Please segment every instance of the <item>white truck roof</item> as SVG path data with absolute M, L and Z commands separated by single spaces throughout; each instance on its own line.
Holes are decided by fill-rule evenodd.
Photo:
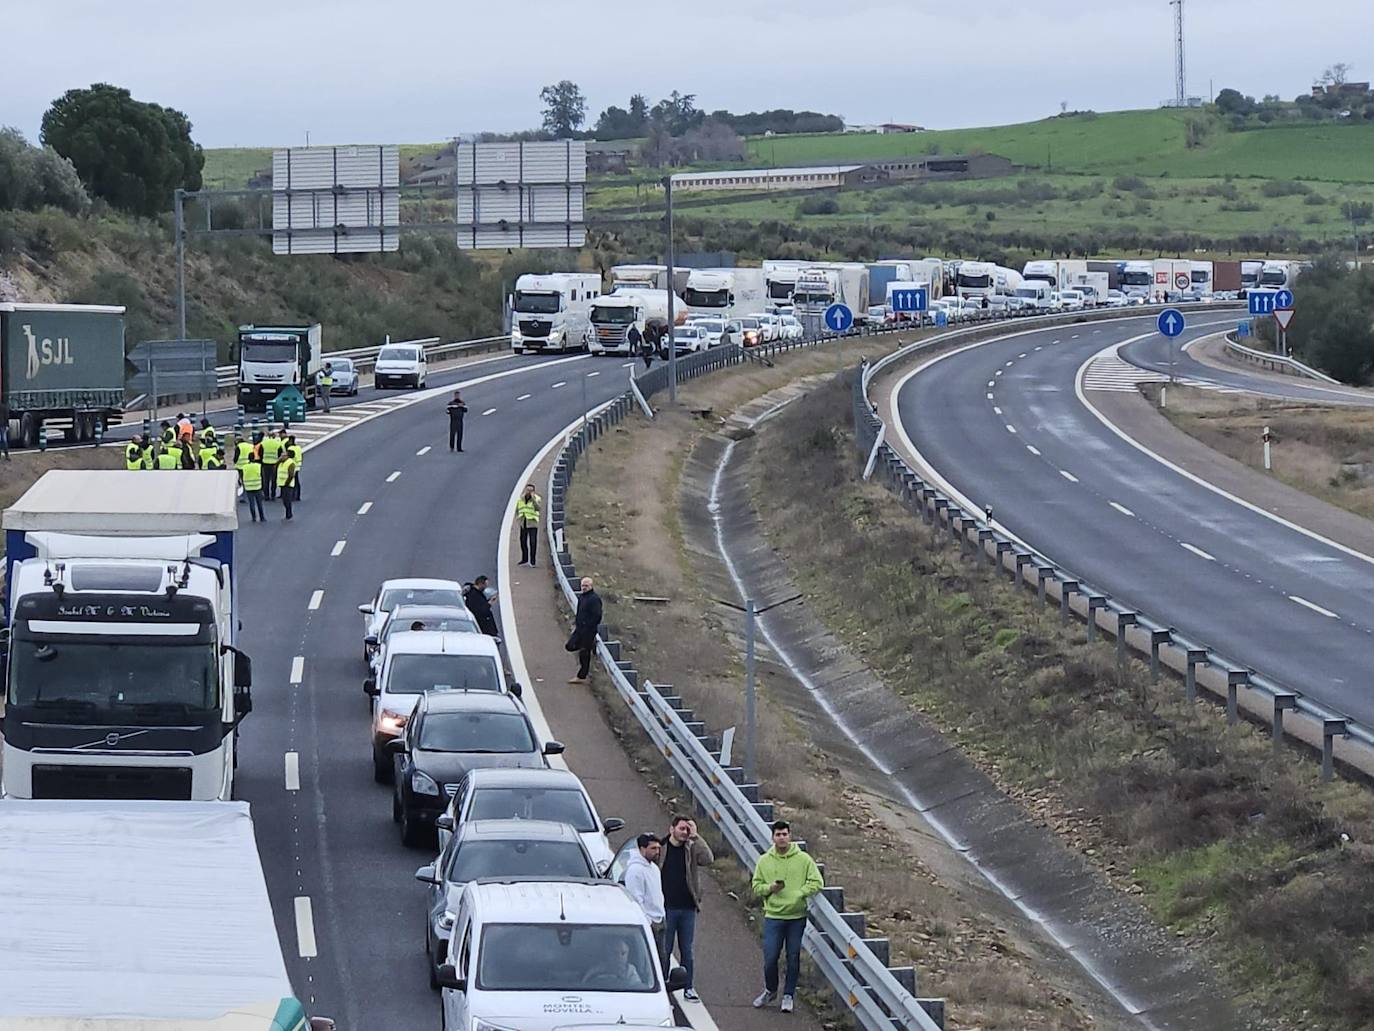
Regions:
M 5 530 L 40 531 L 81 534 L 147 536 L 237 530 L 236 477 L 232 470 L 210 470 L 159 472 L 124 470 L 49 470 L 4 513 L 0 524 Z
M 266 1029 L 283 1001 L 293 998 L 258 857 L 247 802 L 68 801 L 26 800 L 0 804 L 0 978 L 0 1029 L 34 1031 L 165 1028 Z

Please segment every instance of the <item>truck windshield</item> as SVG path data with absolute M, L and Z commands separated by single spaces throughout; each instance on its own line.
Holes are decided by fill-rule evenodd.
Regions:
M 785 301 L 793 296 L 796 281 L 768 280 L 768 295 L 770 299 Z
M 1052 273 L 1038 272 L 1028 272 L 1023 275 L 1023 279 L 1027 281 L 1042 281 L 1052 286 L 1057 286 L 1057 279 Z
M 1034 299 L 1041 296 L 1041 291 L 1037 289 L 1024 287 L 1018 288 L 1015 292 L 1015 297 Z
M 254 340 L 250 338 L 240 341 L 242 360 L 254 362 L 295 362 L 297 357 L 296 345 L 291 342 Z
M 579 925 L 560 922 L 545 924 L 490 924 L 483 928 L 477 967 L 477 986 L 486 991 L 585 992 L 655 992 L 658 988 L 657 973 L 644 929 L 633 925 Z
M 179 722 L 192 714 L 218 710 L 220 699 L 215 645 L 153 642 L 146 636 L 133 642 L 126 636 L 110 642 L 63 635 L 63 639 L 16 639 L 12 648 L 9 703 L 13 706 L 52 710 L 56 719 L 70 718 L 63 710 L 74 713 L 83 722 L 99 724 L 126 724 L 132 722 Z
M 832 298 L 829 292 L 822 293 L 800 292 L 795 293 L 793 299 L 795 304 L 802 305 L 812 305 L 829 304 Z
M 694 289 L 689 286 L 684 293 L 683 298 L 687 305 L 691 307 L 724 309 L 728 306 L 729 292 L 726 288 L 711 290 Z
M 536 293 L 517 291 L 515 297 L 515 311 L 524 314 L 553 314 L 559 312 L 561 305 L 561 295 L 557 293 L 547 292 Z
M 636 309 L 629 306 L 608 306 L 594 306 L 592 313 L 592 321 L 602 324 L 611 325 L 628 325 L 636 321 Z
M 1261 275 L 1260 282 L 1266 286 L 1284 286 L 1287 279 L 1287 275 L 1283 270 L 1279 269 L 1271 270 L 1266 268 Z
M 1152 272 L 1142 271 L 1124 271 L 1121 277 L 1122 284 L 1127 286 L 1148 287 L 1153 284 L 1153 276 Z
M 1200 270 L 1194 269 L 1191 273 L 1191 279 L 1194 284 L 1205 284 L 1210 278 L 1210 274 L 1205 270 Z
M 957 285 L 962 288 L 983 289 L 992 286 L 992 279 L 990 274 L 974 275 L 960 272 L 957 278 Z

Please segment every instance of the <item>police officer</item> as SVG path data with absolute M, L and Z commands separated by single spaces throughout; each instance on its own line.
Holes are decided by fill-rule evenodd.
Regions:
M 141 470 L 145 468 L 143 463 L 144 453 L 143 436 L 141 434 L 130 441 L 125 451 L 126 470 Z
M 152 470 L 157 467 L 156 456 L 156 448 L 149 435 L 145 433 L 142 436 L 142 468 L 146 470 Z
M 332 369 L 332 363 L 326 362 L 319 376 L 318 383 L 318 392 L 323 412 L 327 415 L 330 411 L 331 396 L 333 380 Z
M 261 463 L 263 467 L 264 487 L 265 495 L 268 500 L 274 499 L 277 495 L 277 488 L 276 469 L 284 449 L 284 443 L 280 438 L 277 430 L 270 430 L 261 442 Z
M 463 452 L 464 419 L 468 409 L 467 405 L 461 398 L 460 391 L 455 391 L 446 408 L 449 419 L 449 446 L 451 451 Z

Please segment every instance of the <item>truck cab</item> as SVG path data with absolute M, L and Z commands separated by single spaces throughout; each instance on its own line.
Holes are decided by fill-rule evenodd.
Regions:
M 263 412 L 287 387 L 296 386 L 312 410 L 316 405 L 317 378 L 322 366 L 322 328 L 319 323 L 308 326 L 239 326 L 237 341 L 238 381 L 238 404 L 248 411 Z
M 600 277 L 593 273 L 552 273 L 543 275 L 522 275 L 517 279 L 512 300 L 511 346 L 514 353 L 579 350 L 586 346 L 591 304 L 601 293 Z

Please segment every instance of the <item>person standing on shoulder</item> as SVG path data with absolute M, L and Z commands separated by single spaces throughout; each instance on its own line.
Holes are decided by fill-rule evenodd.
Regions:
M 198 436 L 202 447 L 207 446 L 214 447 L 218 446 L 218 434 L 207 418 L 202 418 L 200 431 Z
M 673 815 L 668 835 L 663 839 L 658 863 L 661 868 L 665 912 L 661 959 L 665 972 L 670 969 L 673 947 L 676 942 L 681 964 L 688 975 L 684 998 L 695 1001 L 699 998 L 694 988 L 694 946 L 696 919 L 701 907 L 700 869 L 710 865 L 715 858 L 708 844 L 698 836 L 695 820 L 685 815 Z
M 168 420 L 162 420 L 160 424 L 160 434 L 159 443 L 163 448 L 175 442 L 176 438 L 176 432 Z
M 7 402 L 0 398 L 0 452 L 4 457 L 6 461 L 11 461 L 9 442 L 9 432 L 10 410 Z
M 449 420 L 449 445 L 451 452 L 463 453 L 464 418 L 468 409 L 466 403 L 462 401 L 460 391 L 455 391 L 446 408 Z
M 281 457 L 284 445 L 276 430 L 272 429 L 268 431 L 261 443 L 261 463 L 263 467 L 265 497 L 269 500 L 273 500 L 277 495 L 277 484 L 276 469 Z
M 182 447 L 174 437 L 172 442 L 162 446 L 157 458 L 157 469 L 162 470 L 176 470 L 182 468 Z
M 213 463 L 219 449 L 213 438 L 207 440 L 202 434 L 201 445 L 197 453 L 198 464 L 200 469 L 211 469 L 215 467 Z
M 125 454 L 126 470 L 141 470 L 145 468 L 143 461 L 144 455 L 142 434 L 132 440 L 126 447 Z
M 808 900 L 823 888 L 824 883 L 814 859 L 791 841 L 790 824 L 779 819 L 772 824 L 773 846 L 756 861 L 752 879 L 752 889 L 755 896 L 763 901 L 765 914 L 763 935 L 764 991 L 752 1001 L 753 1008 L 763 1008 L 772 1002 L 778 995 L 778 963 L 784 948 L 786 952 L 786 969 L 780 1005 L 781 1012 L 793 1012 L 796 987 L 800 970 L 800 957 L 807 916 Z
M 643 353 L 643 337 L 640 331 L 636 325 L 632 323 L 628 329 L 626 338 L 629 354 L 631 359 Z
M 516 504 L 516 513 L 520 534 L 521 559 L 519 565 L 536 566 L 539 522 L 542 500 L 536 492 L 533 484 L 527 484 Z
M 263 488 L 264 468 L 258 455 L 251 449 L 241 471 L 242 483 L 249 508 L 252 522 L 265 522 L 265 514 L 263 504 Z
M 663 952 L 665 907 L 664 894 L 659 866 L 661 845 L 658 837 L 649 833 L 641 833 L 636 840 L 636 851 L 630 854 L 624 874 L 624 887 L 640 906 L 651 925 L 656 945 L 661 956 Z
M 225 456 L 223 447 L 217 445 L 212 452 L 204 461 L 203 468 L 209 470 L 222 470 L 225 466 Z
M 333 380 L 332 363 L 326 362 L 318 376 L 317 389 L 323 413 L 328 415 L 330 408 Z
M 592 577 L 583 577 L 580 582 L 580 591 L 572 634 L 565 646 L 565 650 L 578 653 L 579 665 L 577 675 L 569 680 L 569 684 L 586 684 L 589 678 L 591 659 L 597 643 L 598 629 L 603 617 L 602 599 L 595 593 Z
M 480 575 L 464 590 L 464 602 L 475 618 L 482 633 L 495 638 L 500 636 L 491 604 L 491 598 L 487 593 L 489 581 L 485 575 Z

